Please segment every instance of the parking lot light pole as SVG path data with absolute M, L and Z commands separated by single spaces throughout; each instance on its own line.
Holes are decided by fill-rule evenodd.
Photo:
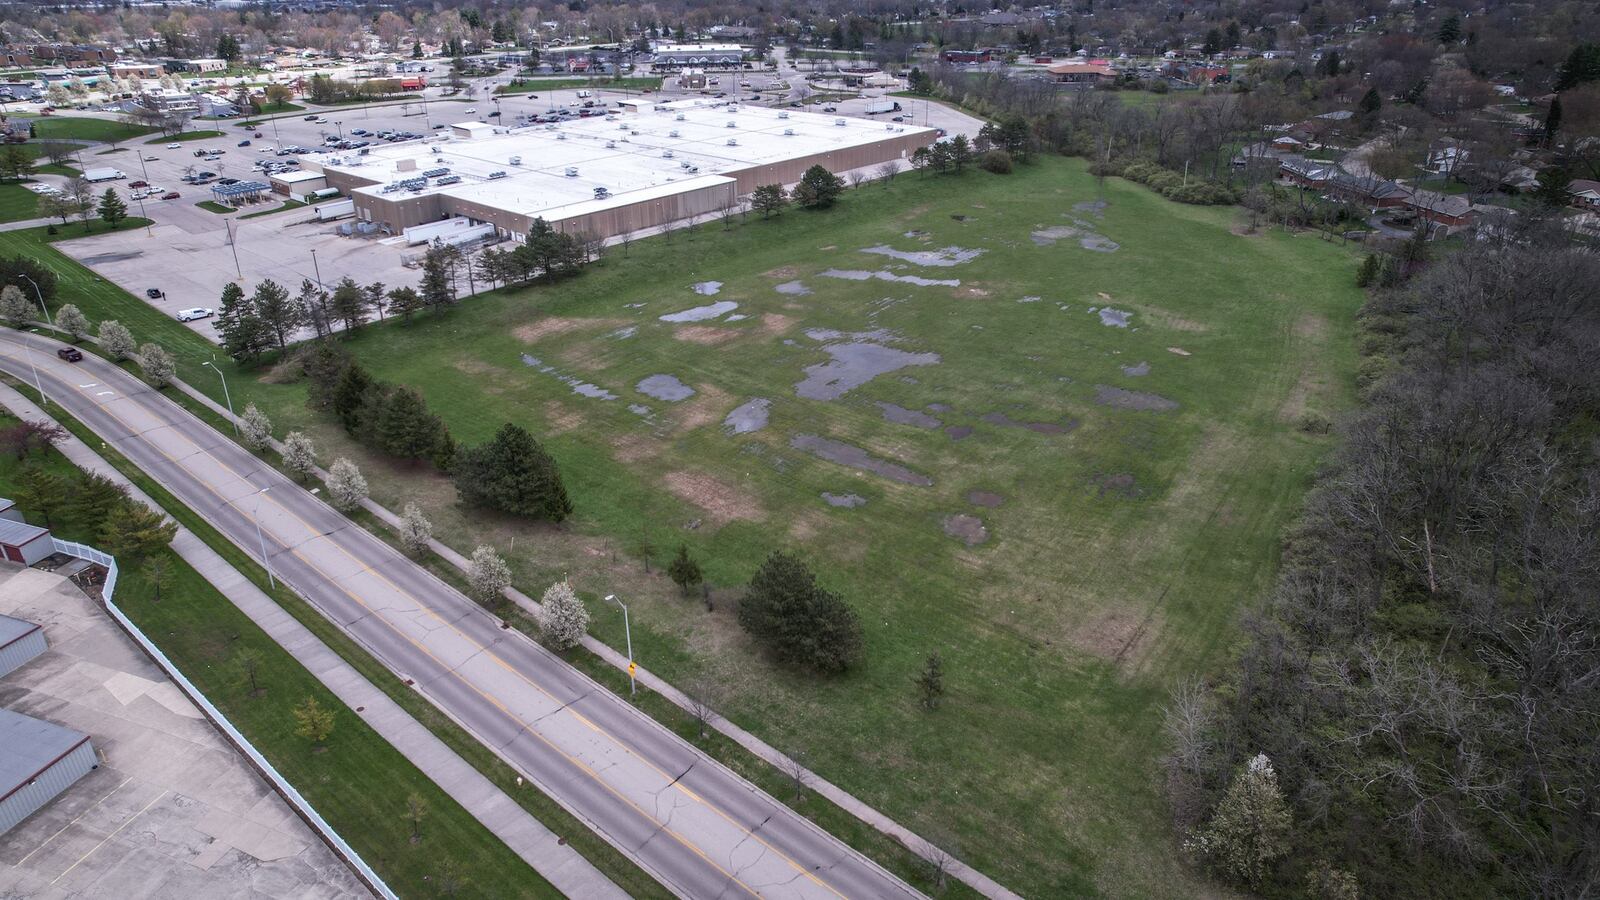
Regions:
M 614 594 L 609 594 L 604 598 L 608 601 L 615 602 L 622 610 L 624 617 L 626 642 L 628 659 L 628 672 L 630 680 L 630 687 L 631 695 L 636 697 L 637 691 L 637 686 L 635 674 L 636 670 L 631 642 L 631 626 L 629 622 L 629 615 L 627 606 Z
M 224 219 L 225 227 L 228 237 L 228 241 L 236 266 L 236 272 L 239 280 L 242 281 L 242 269 L 238 260 L 236 241 L 232 230 L 231 219 Z
M 314 269 L 316 276 L 319 290 L 324 290 L 319 266 L 317 262 L 316 249 L 312 248 L 310 252 L 313 261 Z
M 53 325 L 46 305 L 39 286 L 32 278 L 25 274 L 19 272 L 18 275 L 29 282 L 35 289 L 37 299 L 45 318 L 47 325 Z
M 32 353 L 31 329 L 24 332 L 24 340 L 30 366 L 35 379 L 36 388 L 39 394 L 41 407 L 47 405 L 48 401 L 42 386 L 42 382 L 35 364 Z
M 225 399 L 236 436 L 236 438 L 239 434 L 239 426 L 231 402 L 231 397 L 224 374 L 220 368 L 214 364 L 214 355 L 212 360 L 202 361 L 202 366 L 210 367 L 215 371 L 221 381 L 225 396 Z

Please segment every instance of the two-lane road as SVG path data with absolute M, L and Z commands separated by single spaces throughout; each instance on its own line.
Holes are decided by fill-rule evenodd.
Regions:
M 263 541 L 272 571 L 396 672 L 674 892 L 685 897 L 901 898 L 918 896 L 913 889 L 709 758 L 518 632 L 502 629 L 495 617 L 143 383 L 94 355 L 74 365 L 56 359 L 57 341 L 7 330 L 0 334 L 0 369 L 33 384 L 35 371 L 47 394 L 253 557 Z

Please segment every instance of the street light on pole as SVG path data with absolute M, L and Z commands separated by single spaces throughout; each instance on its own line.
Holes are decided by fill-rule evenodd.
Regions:
M 630 691 L 632 696 L 636 696 L 637 692 L 636 674 L 637 668 L 633 655 L 631 640 L 631 626 L 629 622 L 629 615 L 628 608 L 615 594 L 607 594 L 605 600 L 616 603 L 622 610 L 624 617 L 626 641 L 628 658 L 628 672 L 630 680 Z
M 221 380 L 230 417 L 237 438 L 239 434 L 239 428 L 238 421 L 231 404 L 231 398 L 225 376 L 221 369 L 214 363 L 214 355 L 212 360 L 202 361 L 202 366 L 210 367 L 216 372 Z
M 34 288 L 36 293 L 36 297 L 43 313 L 47 324 L 53 325 L 41 291 L 39 286 L 32 278 L 25 274 L 19 272 L 18 275 L 29 282 Z
M 236 241 L 232 232 L 231 219 L 224 219 L 225 227 L 228 237 L 228 241 L 236 266 L 236 271 L 238 279 L 242 281 L 242 271 L 237 254 L 237 248 Z
M 36 388 L 39 394 L 41 406 L 47 405 L 48 400 L 42 387 L 42 383 L 37 369 L 34 363 L 32 352 L 31 331 L 26 331 L 24 334 L 24 340 L 30 367 L 35 379 Z
M 314 271 L 316 275 L 319 290 L 324 289 L 320 273 L 320 269 L 317 262 L 316 249 L 311 249 L 310 253 L 313 259 Z
M 252 517 L 257 531 L 262 563 L 269 578 L 269 586 L 275 590 L 276 584 L 267 553 L 259 518 L 260 495 L 270 492 L 270 485 L 257 491 L 255 495 L 257 499 L 252 513 Z

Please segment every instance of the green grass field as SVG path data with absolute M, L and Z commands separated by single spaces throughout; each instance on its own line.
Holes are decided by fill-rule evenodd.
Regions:
M 37 217 L 37 194 L 18 183 L 0 184 L 0 222 L 15 222 Z
M 278 426 L 311 430 L 324 454 L 356 458 L 381 503 L 419 502 L 458 550 L 487 539 L 509 554 L 521 586 L 534 592 L 565 572 L 590 595 L 615 591 L 631 601 L 635 649 L 646 665 L 681 686 L 706 675 L 722 685 L 724 712 L 866 800 L 1028 896 L 1201 893 L 1176 856 L 1159 794 L 1160 706 L 1174 680 L 1212 664 L 1234 637 L 1237 612 L 1270 582 L 1280 535 L 1329 441 L 1297 427 L 1307 416 L 1333 414 L 1350 400 L 1355 257 L 1311 235 L 1238 233 L 1235 211 L 1170 204 L 1139 186 L 1108 178 L 1103 216 L 1073 206 L 1096 200 L 1098 187 L 1080 162 L 1050 158 L 1010 176 L 902 177 L 849 192 L 837 208 L 635 242 L 569 283 L 478 298 L 446 316 L 370 329 L 349 344 L 378 377 L 418 386 L 463 442 L 478 442 L 509 418 L 545 437 L 561 464 L 579 513 L 564 529 L 534 527 L 459 511 L 444 480 L 372 458 L 303 407 L 304 385 L 233 377 L 235 407 L 254 398 Z M 685 541 L 721 589 L 741 584 L 770 548 L 794 547 L 863 615 L 869 660 L 858 673 L 820 685 L 766 665 L 737 630 L 727 589 L 711 614 L 638 563 L 641 542 L 662 562 Z M 110 314 L 177 353 L 183 378 L 220 395 L 215 377 L 196 368 L 210 350 L 179 324 L 49 252 L 93 319 Z M 868 335 L 859 341 L 939 360 L 883 374 L 829 401 L 796 396 L 796 387 L 840 339 L 811 329 Z M 792 449 L 795 434 L 828 436 L 928 476 L 931 486 L 901 484 Z M 932 650 L 944 655 L 950 694 L 940 711 L 922 712 L 910 682 Z M 956 247 L 984 252 L 958 266 L 923 266 L 861 251 L 882 244 L 904 252 Z M 722 425 L 730 409 L 756 398 L 772 401 L 766 427 L 734 437 Z M 674 404 L 635 391 L 648 375 L 675 375 L 697 392 Z M 739 304 L 719 319 L 675 325 L 658 317 L 722 300 Z M 989 539 L 971 547 L 943 531 L 952 514 L 981 520 Z M 823 276 L 828 268 L 962 282 L 957 287 Z M 593 602 L 595 634 L 620 647 L 621 615 Z M 925 428 L 886 421 L 880 401 L 914 411 Z M 594 383 L 618 399 L 586 399 L 561 379 Z M 820 493 L 858 494 L 865 506 L 834 509 Z M 690 291 L 705 280 L 724 283 L 715 297 Z M 779 293 L 798 281 L 810 294 Z
M 148 127 L 131 125 L 112 120 L 69 116 L 38 117 L 34 124 L 34 139 L 39 140 L 77 140 L 107 142 L 118 142 L 154 133 L 155 129 Z
M 296 788 L 401 896 L 429 896 L 443 860 L 453 860 L 473 893 L 496 896 L 560 897 L 555 890 L 324 687 L 184 561 L 168 550 L 171 578 L 157 603 L 150 581 L 140 566 L 122 569 L 117 603 Z M 335 712 L 336 724 L 325 753 L 313 753 L 308 743 L 294 734 L 292 708 L 308 695 Z M 412 791 L 422 796 L 429 809 L 421 844 L 410 843 L 405 799 Z M 53 449 L 29 461 L 74 482 L 83 475 Z M 15 497 L 23 464 L 9 454 L 0 457 L 0 490 Z M 260 653 L 258 680 L 263 692 L 255 696 L 237 663 L 243 647 Z M 69 513 L 56 516 L 52 531 L 65 539 L 95 542 L 96 535 L 84 531 Z M 16 419 L 0 415 L 0 424 L 13 424 Z

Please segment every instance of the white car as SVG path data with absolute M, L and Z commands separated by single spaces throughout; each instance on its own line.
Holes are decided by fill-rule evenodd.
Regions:
M 469 107 L 463 111 L 467 114 L 472 114 L 476 112 L 475 107 Z
M 165 148 L 170 150 L 181 149 L 181 145 L 178 143 L 169 143 Z
M 158 157 L 152 155 L 144 156 L 144 161 L 148 162 L 155 161 L 159 161 Z
M 130 198 L 136 201 L 145 199 L 149 195 L 146 191 L 142 190 L 137 190 L 131 193 Z
M 214 310 L 210 308 L 191 308 L 180 310 L 176 315 L 177 320 L 181 322 L 186 322 L 208 318 L 214 315 Z

